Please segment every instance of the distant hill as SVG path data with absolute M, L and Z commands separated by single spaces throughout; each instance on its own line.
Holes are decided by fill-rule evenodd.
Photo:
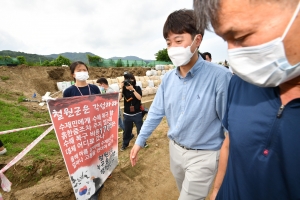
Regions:
M 2 50 L 4 51 L 0 51 L 0 56 L 9 56 L 11 57 L 24 56 L 27 62 L 32 62 L 36 63 L 43 62 L 46 60 L 50 60 L 49 61 L 56 59 L 59 55 L 61 55 L 71 60 L 71 62 L 76 61 L 82 61 L 86 63 L 88 63 L 87 55 L 96 56 L 98 56 L 97 55 L 90 52 L 68 52 L 57 54 L 44 55 L 32 54 L 23 52 L 19 52 L 7 50 Z M 136 56 L 127 56 L 123 57 L 113 57 L 108 59 L 111 59 L 116 60 L 120 59 L 125 60 L 142 60 L 146 62 L 147 63 L 153 61 L 151 60 L 145 60 Z
M 50 61 L 55 59 L 52 57 L 47 57 L 42 55 L 26 53 L 24 52 L 19 52 L 7 50 L 2 50 L 4 51 L 0 51 L 0 56 L 7 56 L 14 57 L 14 58 L 18 56 L 24 56 L 27 62 L 38 63 L 41 61 L 42 62 L 46 61 L 44 60 L 48 60 Z
M 120 59 L 125 60 L 142 60 L 146 62 L 147 63 L 152 61 L 154 60 L 145 60 L 136 56 L 127 56 L 123 57 L 112 57 L 108 59 L 111 59 L 116 60 Z
M 71 60 L 71 62 L 76 61 L 83 61 L 84 63 L 88 63 L 87 55 L 96 56 L 96 55 L 90 52 L 81 53 L 73 52 L 64 52 L 66 53 L 56 54 L 44 55 L 47 57 L 52 57 L 56 59 L 59 55 L 63 56 Z

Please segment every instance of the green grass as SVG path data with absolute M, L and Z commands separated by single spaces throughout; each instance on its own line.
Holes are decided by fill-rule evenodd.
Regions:
M 24 101 L 25 98 L 26 100 L 26 97 L 22 95 L 18 97 L 18 103 L 20 103 Z
M 11 130 L 13 129 L 27 127 L 51 122 L 48 111 L 40 112 L 31 111 L 27 108 L 21 105 L 6 103 L 0 100 L 0 131 Z M 0 138 L 8 151 L 5 156 L 10 156 L 14 157 L 44 132 L 48 127 L 35 128 L 31 129 L 8 134 L 0 135 Z M 52 131 L 40 141 L 26 156 L 32 156 L 36 160 L 42 160 L 49 159 L 49 157 L 59 155 L 61 154 L 57 140 L 54 131 Z
M 4 81 L 9 79 L 9 77 L 7 76 L 1 76 L 0 78 Z

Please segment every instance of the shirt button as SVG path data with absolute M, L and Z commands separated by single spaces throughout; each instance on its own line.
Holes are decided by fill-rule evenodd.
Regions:
M 266 148 L 263 152 L 264 155 L 267 156 L 269 152 L 268 148 L 267 150 Z

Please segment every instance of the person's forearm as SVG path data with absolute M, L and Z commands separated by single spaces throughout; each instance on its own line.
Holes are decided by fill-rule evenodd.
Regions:
M 216 177 L 214 184 L 214 190 L 219 190 L 221 186 L 226 172 L 228 160 L 229 150 L 229 136 L 227 133 L 227 135 L 220 150 L 220 155 L 218 169 Z
M 142 97 L 141 96 L 138 92 L 137 93 L 135 89 L 134 89 L 133 93 L 138 100 L 141 100 Z

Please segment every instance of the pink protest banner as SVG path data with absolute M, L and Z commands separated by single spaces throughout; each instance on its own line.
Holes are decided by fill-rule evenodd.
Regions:
M 70 178 L 76 198 L 81 200 L 90 198 L 102 185 L 118 163 L 118 110 L 119 106 L 118 93 L 109 93 L 109 94 L 85 96 L 58 99 L 48 101 L 48 107 L 60 147 Z

